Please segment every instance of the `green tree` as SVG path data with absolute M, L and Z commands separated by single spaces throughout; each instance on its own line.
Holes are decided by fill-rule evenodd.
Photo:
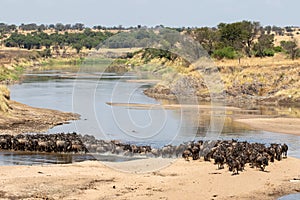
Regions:
M 273 45 L 274 39 L 274 35 L 269 35 L 263 34 L 258 38 L 258 42 L 255 43 L 253 49 L 255 53 L 255 56 L 260 57 L 270 56 L 274 55 L 274 51 L 273 50 L 274 44 Z M 273 51 L 273 54 L 271 52 Z
M 78 30 L 82 31 L 84 28 L 84 24 L 80 23 L 77 23 L 71 27 L 73 28 L 71 29 Z
M 247 56 L 251 57 L 251 51 L 254 41 L 261 30 L 261 27 L 259 22 L 242 21 L 243 22 L 230 23 L 232 24 L 226 24 L 222 23 L 218 25 L 218 27 L 220 31 L 220 39 L 221 41 L 224 45 L 224 47 L 228 46 L 232 47 L 237 51 L 244 51 Z
M 72 47 L 75 49 L 77 54 L 81 53 L 80 52 L 83 48 L 83 44 L 79 42 L 77 43 L 72 44 Z
M 61 23 L 57 23 L 55 26 L 55 30 L 60 31 L 61 31 L 65 30 L 65 26 Z
M 208 53 L 209 55 L 213 55 L 212 54 L 216 48 L 217 44 L 220 40 L 220 36 L 219 31 L 215 30 L 212 29 L 207 27 L 203 27 L 203 28 L 196 29 L 193 33 L 194 38 L 197 40 Z
M 298 55 L 299 49 L 297 43 L 297 41 L 295 40 L 292 41 L 281 41 L 281 43 L 280 43 L 282 47 L 289 55 L 292 60 L 293 60 L 300 55 Z

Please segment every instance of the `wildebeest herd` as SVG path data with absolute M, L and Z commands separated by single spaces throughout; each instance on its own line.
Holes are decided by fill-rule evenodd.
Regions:
M 191 157 L 195 160 L 199 160 L 202 155 L 205 161 L 209 161 L 212 159 L 214 160 L 215 164 L 217 164 L 219 169 L 223 169 L 225 164 L 227 164 L 229 168 L 234 174 L 238 174 L 239 172 L 244 170 L 246 164 L 249 163 L 251 167 L 257 167 L 264 171 L 266 166 L 268 166 L 270 161 L 274 163 L 275 159 L 279 161 L 287 157 L 288 146 L 285 144 L 271 144 L 268 148 L 265 144 L 257 143 L 240 142 L 235 140 L 231 140 L 229 141 L 217 141 L 208 143 L 201 141 L 195 142 L 191 142 L 186 150 L 183 151 L 182 157 L 189 161 L 189 157 Z
M 234 140 L 202 141 L 192 142 L 188 142 L 178 145 L 167 145 L 161 148 L 154 148 L 148 145 L 143 145 L 127 144 L 114 140 L 110 141 L 98 140 L 94 136 L 88 135 L 83 136 L 75 133 L 59 133 L 55 134 L 22 134 L 14 136 L 10 135 L 0 135 L 0 150 L 37 152 L 60 153 L 88 153 L 111 154 L 116 154 L 125 156 L 142 155 L 150 157 L 176 158 L 182 156 L 187 162 L 191 158 L 194 160 L 199 160 L 202 156 L 205 161 L 211 161 L 212 158 L 219 169 L 223 169 L 225 164 L 228 165 L 230 171 L 232 171 L 235 175 L 244 170 L 245 165 L 248 163 L 253 167 L 257 167 L 264 171 L 269 162 L 280 161 L 283 157 L 287 157 L 288 146 L 285 144 L 271 144 L 267 147 L 265 144 L 255 143 L 241 142 Z

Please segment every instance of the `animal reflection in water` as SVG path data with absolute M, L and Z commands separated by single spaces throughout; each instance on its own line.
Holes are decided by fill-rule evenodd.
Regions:
M 177 146 L 173 145 L 167 145 L 161 148 L 154 148 L 148 145 L 144 145 L 126 144 L 116 140 L 109 141 L 99 140 L 90 135 L 84 135 L 84 136 L 74 133 L 60 133 L 56 134 L 22 134 L 14 136 L 10 135 L 0 135 L 0 150 L 39 152 L 70 153 L 86 153 L 115 154 L 125 156 L 142 155 L 150 157 L 177 158 L 181 156 L 187 161 L 191 158 L 194 160 L 199 160 L 202 156 L 205 161 L 211 161 L 212 158 L 218 166 L 218 169 L 223 169 L 226 163 L 233 174 L 239 174 L 239 172 L 244 170 L 246 164 L 249 163 L 251 167 L 256 167 L 264 171 L 269 162 L 280 161 L 283 157 L 287 157 L 288 146 L 285 144 L 272 144 L 267 147 L 265 144 L 256 143 L 240 142 L 235 140 L 215 141 L 209 141 L 187 142 Z

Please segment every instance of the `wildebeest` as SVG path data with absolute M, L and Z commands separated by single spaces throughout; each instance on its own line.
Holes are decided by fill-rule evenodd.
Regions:
M 261 170 L 264 171 L 266 166 L 268 166 L 268 160 L 266 156 L 260 155 L 259 155 L 256 160 L 256 167 L 260 167 Z
M 229 166 L 229 171 L 232 171 L 233 173 L 233 175 L 238 174 L 239 174 L 239 171 L 241 171 L 241 165 L 239 161 L 240 160 L 235 159 L 232 157 L 228 157 L 227 160 L 228 168 Z
M 218 163 L 218 168 L 222 168 L 223 164 L 227 163 L 229 170 L 233 172 L 233 174 L 238 174 L 239 172 L 244 170 L 246 164 L 249 163 L 253 167 L 259 167 L 263 172 L 268 165 L 269 161 L 274 162 L 274 159 L 281 160 L 282 156 L 286 156 L 288 147 L 285 143 L 284 145 L 278 144 L 271 144 L 270 148 L 263 144 L 257 143 L 239 142 L 235 140 L 221 141 L 219 140 L 214 142 L 204 142 L 202 148 L 199 155 L 204 157 L 204 161 L 209 161 L 212 157 L 217 165 Z M 192 154 L 192 150 L 191 145 L 187 148 L 183 157 L 187 160 L 189 153 Z
M 169 144 L 160 148 L 153 148 L 147 145 L 139 145 L 122 143 L 121 141 L 106 141 L 97 139 L 93 136 L 86 135 L 82 136 L 75 133 L 59 133 L 55 134 L 34 134 L 22 135 L 22 134 L 14 136 L 10 135 L 0 135 L 0 150 L 26 151 L 37 152 L 73 153 L 86 153 L 87 149 L 91 153 L 108 154 L 118 154 L 127 156 L 140 155 L 152 157 L 176 158 L 181 156 L 187 161 L 191 156 L 195 161 L 203 157 L 205 161 L 209 161 L 213 158 L 219 169 L 223 168 L 226 163 L 233 174 L 237 174 L 244 169 L 246 163 L 250 163 L 254 167 L 259 167 L 263 172 L 270 162 L 274 162 L 275 159 L 280 161 L 282 158 L 287 156 L 288 146 L 285 144 L 272 144 L 268 147 L 264 144 L 258 143 L 240 142 L 236 140 L 198 141 L 186 142 L 177 146 Z
M 214 156 L 215 165 L 216 163 L 218 165 L 218 169 L 222 169 L 225 167 L 223 166 L 225 162 L 225 157 L 222 155 L 220 154 L 218 154 Z
M 288 145 L 284 144 L 282 146 L 282 153 L 285 158 L 287 157 L 288 147 Z
M 190 150 L 184 150 L 183 154 L 182 152 L 182 157 L 187 161 L 189 161 L 189 157 L 193 155 L 192 154 Z

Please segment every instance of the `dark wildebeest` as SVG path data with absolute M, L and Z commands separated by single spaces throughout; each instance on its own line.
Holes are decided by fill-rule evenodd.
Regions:
M 282 153 L 283 157 L 287 158 L 287 156 L 288 146 L 285 144 L 283 144 L 282 147 Z
M 275 149 L 276 154 L 276 158 L 279 162 L 282 158 L 282 146 L 279 144 L 278 144 Z
M 200 158 L 199 155 L 200 149 L 196 146 L 195 145 L 192 149 L 192 156 L 193 160 L 198 160 Z
M 239 161 L 240 160 L 235 159 L 231 157 L 229 157 L 227 161 L 227 163 L 229 167 L 229 171 L 232 171 L 233 173 L 233 175 L 238 174 L 239 174 L 239 169 L 241 172 L 241 165 Z
M 223 167 L 225 160 L 225 159 L 223 155 L 219 154 L 215 155 L 214 158 L 215 164 L 218 164 L 218 169 L 224 169 L 224 165 Z
M 189 161 L 189 157 L 192 156 L 192 152 L 188 149 L 186 150 L 184 150 L 183 154 L 182 152 L 182 157 L 187 161 Z
M 257 157 L 256 162 L 256 167 L 260 167 L 261 170 L 264 171 L 266 166 L 268 166 L 268 158 L 265 156 L 260 155 L 260 156 Z

